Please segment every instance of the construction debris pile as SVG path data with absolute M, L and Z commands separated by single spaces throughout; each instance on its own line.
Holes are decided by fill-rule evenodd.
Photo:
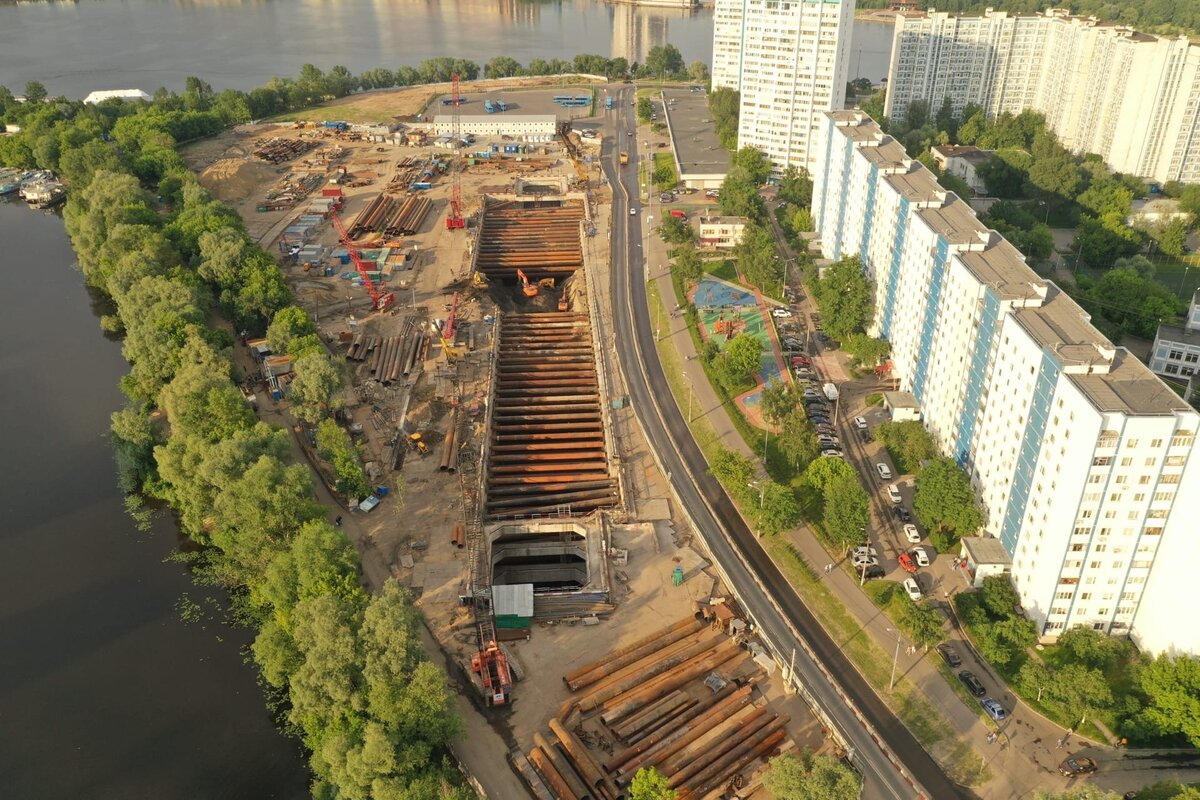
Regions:
M 533 280 L 549 277 L 562 278 L 583 267 L 580 224 L 585 215 L 582 201 L 566 201 L 530 208 L 513 201 L 488 201 L 483 217 L 476 268 L 489 279 L 513 280 L 520 268 Z
M 587 314 L 550 312 L 509 315 L 500 325 L 487 480 L 486 516 L 493 520 L 514 519 L 538 514 L 587 512 L 617 504 L 617 484 L 610 471 L 606 453 L 600 394 L 589 320 Z
M 745 640 L 744 624 L 730 613 L 721 622 L 689 617 L 636 641 L 602 659 L 565 675 L 563 680 L 574 694 L 549 724 L 550 736 L 537 733 L 527 760 L 518 753 L 512 759 L 538 800 L 622 800 L 637 770 L 654 766 L 683 797 L 704 800 L 747 795 L 756 788 L 759 762 L 795 747 L 785 728 L 790 718 L 772 711 L 756 688 L 762 673 L 750 653 L 755 643 Z
M 318 143 L 310 140 L 276 137 L 256 139 L 253 144 L 252 155 L 257 158 L 275 164 L 291 160 L 318 147 Z

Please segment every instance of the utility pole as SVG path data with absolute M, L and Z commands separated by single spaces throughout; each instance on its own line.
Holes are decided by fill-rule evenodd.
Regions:
M 901 640 L 901 631 L 896 627 L 897 638 L 889 686 L 889 692 L 893 690 L 894 686 Z M 888 628 L 889 633 L 894 629 Z

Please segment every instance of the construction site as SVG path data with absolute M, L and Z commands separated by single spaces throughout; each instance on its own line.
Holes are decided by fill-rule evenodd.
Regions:
M 598 167 L 602 138 L 580 137 L 565 114 L 551 142 L 502 136 L 468 143 L 454 123 L 469 91 L 456 83 L 429 101 L 451 132 L 435 136 L 412 120 L 365 132 L 343 123 L 249 125 L 187 154 L 208 190 L 238 207 L 254 237 L 279 259 L 299 304 L 310 313 L 333 354 L 345 360 L 347 395 L 338 419 L 357 441 L 374 492 L 370 498 L 343 498 L 360 551 L 413 591 L 429 628 L 461 685 L 507 747 L 509 764 L 534 798 L 622 799 L 636 770 L 653 765 L 686 797 L 762 796 L 761 771 L 769 757 L 796 747 L 829 749 L 823 729 L 800 699 L 784 693 L 779 667 L 767 656 L 672 500 L 629 408 L 611 345 L 608 244 L 610 191 Z M 261 353 L 265 387 L 280 415 L 287 409 L 286 355 Z M 305 454 L 332 487 L 332 470 L 316 455 L 311 435 L 296 437 Z M 524 89 L 551 105 L 562 89 Z

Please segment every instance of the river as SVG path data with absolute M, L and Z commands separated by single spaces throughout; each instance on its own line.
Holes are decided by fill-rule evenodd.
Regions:
M 151 532 L 140 534 L 124 511 L 107 434 L 109 414 L 123 404 L 116 382 L 127 369 L 118 344 L 100 334 L 97 311 L 82 281 L 60 218 L 0 200 L 0 388 L 0 453 L 0 580 L 4 601 L 0 611 L 0 794 L 9 798 L 203 799 L 306 798 L 307 776 L 299 749 L 273 727 L 253 671 L 239 653 L 247 634 L 218 624 L 183 623 L 175 606 L 184 595 L 206 607 L 209 595 L 193 586 L 184 568 L 161 560 L 175 548 L 178 531 L 169 515 L 159 514 Z
M 393 68 L 439 56 L 463 57 L 482 63 L 497 55 L 509 55 L 525 65 L 533 58 L 568 58 L 586 52 L 641 61 L 652 46 L 670 43 L 679 48 L 686 62 L 712 60 L 712 7 L 689 10 L 602 3 L 597 0 L 324 0 L 157 0 L 96 0 L 92 2 L 0 3 L 0 82 L 19 94 L 28 80 L 41 80 L 52 94 L 79 98 L 94 90 L 125 88 L 182 90 L 187 75 L 199 76 L 216 87 L 249 90 L 277 76 L 295 76 L 305 62 L 326 69 L 340 63 L 356 73 L 379 66 Z M 857 20 L 852 41 L 849 78 L 867 77 L 876 82 L 886 76 L 891 45 L 891 25 Z

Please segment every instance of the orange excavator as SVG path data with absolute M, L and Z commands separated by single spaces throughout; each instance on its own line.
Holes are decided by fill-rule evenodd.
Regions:
M 517 269 L 517 276 L 521 283 L 523 293 L 526 297 L 531 298 L 538 296 L 539 291 L 538 286 L 530 281 L 522 269 Z

